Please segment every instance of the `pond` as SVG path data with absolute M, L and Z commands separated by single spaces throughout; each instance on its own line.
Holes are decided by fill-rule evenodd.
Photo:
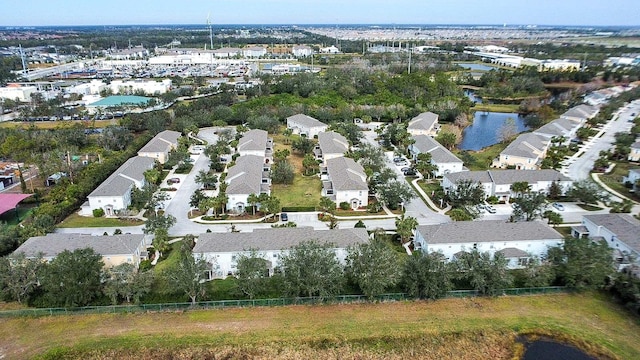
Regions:
M 481 64 L 473 63 L 457 63 L 457 65 L 466 69 L 478 71 L 489 71 L 497 68 L 494 66 Z
M 596 360 L 596 358 L 589 355 L 574 346 L 562 344 L 551 340 L 538 340 L 525 343 L 526 350 L 521 360 L 536 360 L 540 359 L 551 360 Z
M 474 115 L 473 123 L 464 129 L 462 136 L 462 141 L 458 147 L 460 150 L 478 150 L 498 143 L 500 130 L 507 123 L 507 119 L 512 118 L 515 122 L 516 133 L 520 133 L 528 129 L 525 123 L 525 118 L 516 113 L 485 112 L 477 111 Z

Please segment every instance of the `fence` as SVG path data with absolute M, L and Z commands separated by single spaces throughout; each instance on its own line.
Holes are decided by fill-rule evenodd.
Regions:
M 403 292 L 378 295 L 372 300 L 363 295 L 343 295 L 328 297 L 312 297 L 234 300 L 206 301 L 191 303 L 173 303 L 129 305 L 95 306 L 64 308 L 34 308 L 14 310 L 0 311 L 0 317 L 40 316 L 85 314 L 118 313 L 154 312 L 169 311 L 179 311 L 203 309 L 217 309 L 235 307 L 254 307 L 300 305 L 309 305 L 339 303 L 350 303 L 365 302 L 373 300 L 382 302 L 407 300 L 412 298 Z M 540 287 L 538 288 L 519 288 L 503 289 L 502 295 L 525 295 L 559 293 L 568 292 L 566 287 Z M 477 290 L 456 290 L 447 292 L 445 298 L 459 298 L 481 296 Z

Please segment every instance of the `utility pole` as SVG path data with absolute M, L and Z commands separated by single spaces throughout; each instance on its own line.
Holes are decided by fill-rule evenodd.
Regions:
M 408 63 L 408 74 L 411 74 L 411 62 L 412 50 L 409 45 L 409 43 L 407 43 L 407 48 L 409 52 Z

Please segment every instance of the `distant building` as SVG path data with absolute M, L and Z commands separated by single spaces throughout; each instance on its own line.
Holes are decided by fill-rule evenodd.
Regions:
M 439 130 L 438 115 L 431 112 L 424 112 L 411 119 L 408 124 L 407 129 L 408 133 L 413 136 L 420 135 L 436 136 Z
M 163 164 L 168 160 L 170 150 L 175 150 L 178 146 L 178 140 L 181 136 L 180 132 L 168 130 L 165 130 L 155 136 L 144 146 L 138 151 L 138 156 L 149 157 L 154 159 Z
M 21 86 L 17 84 L 10 84 L 5 87 L 0 87 L 0 98 L 3 98 L 13 100 L 17 100 L 21 102 L 31 102 L 31 95 L 38 92 L 36 86 Z
M 146 253 L 145 236 L 141 234 L 129 234 L 106 236 L 96 236 L 76 234 L 64 234 L 52 233 L 44 236 L 32 237 L 22 244 L 12 255 L 23 253 L 26 258 L 37 258 L 40 253 L 46 261 L 51 261 L 57 256 L 64 251 L 74 251 L 79 249 L 90 248 L 102 257 L 105 267 L 111 267 L 126 263 L 132 264 L 137 268 L 142 260 L 146 259 L 147 255 Z
M 561 145 L 565 145 L 569 143 L 576 135 L 577 130 L 582 126 L 578 123 L 565 118 L 559 118 L 544 125 L 538 129 L 533 132 L 536 134 L 542 136 L 550 140 L 549 141 L 562 139 L 564 140 L 558 143 Z
M 293 134 L 297 134 L 311 138 L 317 137 L 318 133 L 322 132 L 327 131 L 328 125 L 314 118 L 304 114 L 297 114 L 287 118 L 286 121 L 288 129 L 292 130 Z
M 313 55 L 313 50 L 311 47 L 304 45 L 297 45 L 292 47 L 292 54 L 296 57 L 305 57 Z
M 488 221 L 461 221 L 432 225 L 423 225 L 416 228 L 413 247 L 426 253 L 439 253 L 448 261 L 455 261 L 462 253 L 474 251 L 487 252 L 492 256 L 501 252 L 508 260 L 508 267 L 512 269 L 525 267 L 533 257 L 544 258 L 549 248 L 560 246 L 564 243 L 563 235 L 542 222 L 537 221 L 523 222 L 507 222 L 503 220 L 492 220 Z
M 136 79 L 138 80 L 114 80 L 108 85 L 114 94 L 132 94 L 138 91 L 142 91 L 146 94 L 163 94 L 171 90 L 172 83 L 172 79 L 165 79 L 158 82 L 153 80 L 149 81 Z
M 243 52 L 242 49 L 236 48 L 223 47 L 223 48 L 218 49 L 214 49 L 212 52 L 216 58 L 230 58 L 237 57 L 241 56 Z
M 241 255 L 249 256 L 251 250 L 257 251 L 258 255 L 264 259 L 264 271 L 273 276 L 274 269 L 280 266 L 282 256 L 288 254 L 289 250 L 304 241 L 314 241 L 321 244 L 330 244 L 338 260 L 344 265 L 348 252 L 347 248 L 360 244 L 366 244 L 369 240 L 368 234 L 365 228 L 357 228 L 326 230 L 314 230 L 308 226 L 299 228 L 255 229 L 251 232 L 229 233 L 208 233 L 200 234 L 197 242 L 192 252 L 194 257 L 205 259 L 210 267 L 209 279 L 222 278 L 235 275 L 237 271 L 237 263 Z
M 268 53 L 267 52 L 266 48 L 258 46 L 250 46 L 252 47 L 247 47 L 243 49 L 242 48 L 242 53 L 245 58 L 258 58 L 266 55 Z
M 588 120 L 596 116 L 600 109 L 589 105 L 583 104 L 574 107 L 563 113 L 560 117 L 574 121 L 583 124 Z
M 339 157 L 326 160 L 326 167 L 322 176 L 323 183 L 322 196 L 326 196 L 333 200 L 338 207 L 343 202 L 349 203 L 352 209 L 364 207 L 368 206 L 368 186 L 366 181 L 367 177 L 362 166 L 352 159 L 344 157 Z
M 320 50 L 321 53 L 330 54 L 336 54 L 340 53 L 340 51 L 336 46 L 332 45 L 331 46 L 322 48 Z

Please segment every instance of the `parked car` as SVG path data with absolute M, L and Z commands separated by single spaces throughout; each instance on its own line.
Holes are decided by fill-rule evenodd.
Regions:
M 398 166 L 407 166 L 410 164 L 407 161 L 403 160 L 404 161 L 396 162 L 395 161 L 395 165 Z
M 409 167 L 404 167 L 400 169 L 402 170 L 400 171 L 404 172 L 412 169 Z
M 170 178 L 167 180 L 167 184 L 171 184 L 180 183 L 180 178 L 174 177 L 176 178 Z
M 415 170 L 410 168 L 408 170 L 404 171 L 403 172 L 405 176 L 415 176 L 417 174 Z
M 559 211 L 564 211 L 564 206 L 561 204 L 557 202 L 554 202 L 552 205 L 553 207 Z
M 280 216 L 280 220 L 283 222 L 287 222 L 288 220 L 288 214 L 286 213 L 281 213 Z
M 483 204 L 478 204 L 477 206 L 476 204 L 476 209 L 480 212 L 484 212 L 486 209 L 485 205 Z
M 494 207 L 490 205 L 486 205 L 485 208 L 488 213 L 495 214 L 496 212 L 496 211 L 495 207 Z
M 404 158 L 400 157 L 396 157 L 393 159 L 394 163 L 404 162 L 405 160 Z

